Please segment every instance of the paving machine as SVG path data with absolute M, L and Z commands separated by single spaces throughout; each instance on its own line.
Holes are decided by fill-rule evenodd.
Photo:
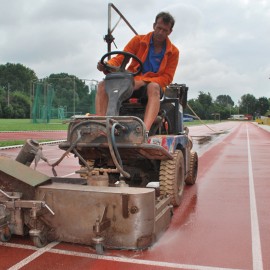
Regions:
M 105 78 L 105 88 L 109 99 L 109 103 L 106 116 L 87 115 L 81 116 L 73 116 L 70 121 L 66 141 L 59 144 L 64 153 L 57 163 L 50 164 L 55 173 L 55 168 L 67 154 L 72 153 L 77 157 L 81 167 L 77 172 L 80 177 L 70 178 L 52 177 L 40 173 L 29 166 L 40 149 L 38 142 L 28 140 L 15 161 L 1 156 L 0 161 L 0 241 L 9 241 L 12 235 L 30 235 L 35 246 L 42 247 L 49 241 L 60 241 L 90 245 L 94 247 L 97 253 L 102 254 L 104 249 L 145 249 L 152 245 L 167 228 L 172 218 L 174 207 L 180 206 L 185 184 L 192 185 L 196 181 L 198 165 L 198 157 L 196 152 L 192 151 L 192 141 L 188 134 L 188 129 L 183 127 L 183 108 L 186 104 L 188 88 L 182 84 L 173 84 L 168 87 L 160 102 L 160 112 L 148 135 L 143 120 L 144 111 L 147 100 L 129 99 L 133 91 L 134 76 L 142 70 L 142 63 L 137 57 L 126 52 L 116 51 L 104 55 L 101 60 L 108 70 L 112 69 L 103 59 L 113 54 L 123 54 L 123 61 L 120 67 L 114 68 L 114 72 L 108 73 Z M 136 74 L 132 74 L 125 69 L 131 57 L 141 65 Z

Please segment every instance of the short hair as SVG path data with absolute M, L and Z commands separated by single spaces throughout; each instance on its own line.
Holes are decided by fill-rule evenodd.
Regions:
M 170 13 L 166 12 L 161 12 L 158 14 L 157 15 L 155 19 L 155 23 L 157 23 L 157 21 L 159 18 L 163 18 L 162 19 L 165 24 L 171 24 L 171 29 L 172 29 L 175 23 L 175 19 L 174 18 Z

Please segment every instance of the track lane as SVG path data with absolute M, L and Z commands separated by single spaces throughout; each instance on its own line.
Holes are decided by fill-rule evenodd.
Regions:
M 262 246 L 258 247 L 254 247 L 253 253 L 255 258 L 259 259 L 260 255 L 262 258 L 262 266 L 266 269 L 270 269 L 270 261 L 269 257 L 270 251 L 270 220 L 269 216 L 270 194 L 270 168 L 269 164 L 270 158 L 270 133 L 264 130 L 266 127 L 263 126 L 262 129 L 257 126 L 250 126 L 249 124 L 247 129 L 250 145 L 251 158 L 250 162 L 252 163 L 254 183 L 254 191 L 250 191 L 255 193 L 256 205 L 257 205 L 256 210 L 258 217 L 258 224 L 254 224 L 255 228 L 259 231 L 260 235 L 260 243 L 256 244 Z M 262 254 L 257 254 L 260 252 Z
M 157 243 L 147 251 L 106 251 L 105 257 L 95 255 L 92 249 L 84 246 L 61 243 L 38 257 L 20 269 L 73 269 L 77 266 L 81 269 L 212 269 L 263 269 L 270 269 L 268 256 L 270 249 L 269 227 L 270 221 L 268 209 L 270 199 L 269 188 L 269 167 L 267 163 L 269 159 L 269 151 L 265 151 L 270 141 L 270 134 L 254 125 L 243 123 L 238 123 L 230 128 L 230 134 L 225 135 L 208 149 L 204 147 L 199 156 L 200 165 L 197 184 L 191 187 L 186 187 L 185 194 L 182 204 L 175 212 L 172 223 L 169 228 Z M 256 204 L 261 252 L 261 259 L 255 256 L 257 251 L 251 226 L 250 207 L 251 203 L 250 192 L 250 169 L 253 175 L 254 193 Z M 70 166 L 77 166 L 71 157 L 65 160 L 67 169 L 56 168 L 60 173 L 74 170 Z M 28 244 L 31 248 L 31 242 L 17 237 L 11 241 L 17 243 Z M 11 257 L 17 255 L 18 247 L 9 247 Z M 6 246 L 0 244 L 0 254 L 5 253 Z M 45 171 L 45 164 L 40 163 L 37 168 Z M 250 148 L 250 163 L 249 161 L 248 144 Z M 25 252 L 25 248 L 20 248 L 20 253 Z M 56 152 L 52 146 L 49 151 Z M 255 245 L 255 252 L 251 253 Z M 33 253 L 37 252 L 33 246 Z M 0 266 L 2 259 L 0 255 Z M 53 158 L 52 153 L 49 158 Z M 16 261 L 10 266 L 15 265 Z

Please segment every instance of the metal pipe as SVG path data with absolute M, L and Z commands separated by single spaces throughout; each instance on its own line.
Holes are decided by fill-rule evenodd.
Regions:
M 0 193 L 1 193 L 6 197 L 9 199 L 13 200 L 16 199 L 20 199 L 20 196 L 19 195 L 15 196 L 14 195 L 12 196 L 8 194 L 1 189 L 0 188 Z
M 110 37 L 111 35 L 111 9 L 112 3 L 109 3 L 108 6 L 108 28 L 107 37 Z M 109 41 L 107 41 L 107 51 L 110 52 L 111 52 L 111 42 Z M 110 57 L 107 58 L 110 59 Z
M 108 5 L 113 8 L 118 14 L 125 22 L 134 33 L 135 35 L 139 35 L 138 34 L 136 31 L 127 20 L 119 10 L 111 3 Z

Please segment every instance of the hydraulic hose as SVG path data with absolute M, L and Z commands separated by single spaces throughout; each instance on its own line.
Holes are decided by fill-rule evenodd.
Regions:
M 124 127 L 117 122 L 114 123 L 111 129 L 110 128 L 110 118 L 107 118 L 106 121 L 106 126 L 108 143 L 109 149 L 114 163 L 117 168 L 122 175 L 127 178 L 130 178 L 130 174 L 123 169 L 122 166 L 122 161 L 117 148 L 116 144 L 114 131 L 115 131 L 116 126 L 118 126 L 122 129 L 126 128 Z
M 81 138 L 81 134 L 79 129 L 77 128 L 83 125 L 85 125 L 85 123 L 93 123 L 105 126 L 105 124 L 96 121 L 90 120 L 86 120 L 88 121 L 84 121 L 77 124 L 71 129 L 69 136 L 71 138 L 74 132 L 77 131 L 77 138 L 70 146 L 60 158 L 59 160 L 52 164 L 48 164 L 52 167 L 52 171 L 55 177 L 57 174 L 55 168 L 55 167 L 61 163 L 65 156 L 67 156 L 71 151 L 75 152 L 75 153 L 84 164 L 90 172 L 91 169 L 88 164 L 76 150 L 75 148 L 77 143 Z
M 51 164 L 50 164 L 52 168 L 52 173 L 53 171 L 54 176 L 57 176 L 57 174 L 55 170 L 55 167 L 59 165 L 60 163 L 64 158 L 65 157 L 74 149 L 77 143 L 81 138 L 81 135 L 79 130 L 77 130 L 77 138 L 65 152 L 55 163 Z

